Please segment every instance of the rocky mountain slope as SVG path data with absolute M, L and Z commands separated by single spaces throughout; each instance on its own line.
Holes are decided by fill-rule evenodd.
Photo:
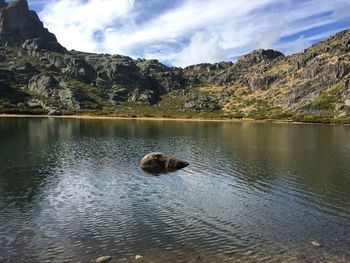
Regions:
M 29 10 L 26 0 L 15 0 L 10 3 L 0 0 L 0 113 L 52 114 L 101 114 L 125 116 L 219 117 L 226 118 L 285 119 L 307 121 L 338 122 L 350 122 L 350 30 L 343 31 L 295 55 L 285 56 L 280 52 L 272 50 L 256 50 L 240 58 L 236 63 L 228 62 L 195 65 L 184 68 L 168 67 L 155 60 L 135 59 L 119 55 L 85 53 L 76 51 L 68 51 L 58 43 L 56 37 L 45 28 L 35 12 Z

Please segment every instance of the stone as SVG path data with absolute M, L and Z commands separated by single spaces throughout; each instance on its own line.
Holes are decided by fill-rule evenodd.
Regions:
M 320 247 L 322 245 L 317 241 L 310 241 L 311 244 L 316 247 Z
M 142 260 L 143 258 L 144 257 L 140 255 L 136 255 L 135 258 L 135 260 Z
M 159 98 L 159 96 L 154 91 L 150 90 L 144 90 L 142 91 L 136 91 L 132 93 L 129 99 L 130 102 L 143 103 L 150 104 L 152 105 L 158 102 Z
M 62 111 L 58 108 L 48 103 L 38 99 L 29 99 L 26 103 L 30 108 L 34 109 L 41 108 L 47 111 L 47 114 L 51 116 L 58 116 L 62 115 Z
M 29 51 L 31 54 L 35 54 L 35 52 L 43 51 L 47 51 L 60 52 L 62 53 L 67 51 L 62 45 L 55 41 L 51 41 L 44 38 L 34 38 L 32 39 L 26 39 L 22 45 L 21 46 L 24 50 Z
M 186 167 L 190 164 L 188 162 L 180 160 L 176 158 L 166 154 L 159 152 L 153 152 L 146 155 L 142 158 L 140 163 L 140 167 L 144 170 L 151 173 L 155 173 L 172 172 Z
M 58 93 L 58 91 L 60 88 L 58 80 L 54 77 L 50 75 L 46 74 L 39 74 L 37 75 L 36 75 L 30 79 L 28 85 L 28 89 L 46 97 L 50 97 L 54 99 L 58 99 L 59 98 Z
M 56 109 L 51 109 L 48 113 L 48 115 L 53 116 L 61 116 L 62 114 L 62 112 L 60 110 Z
M 112 257 L 110 256 L 103 256 L 98 258 L 97 258 L 95 262 L 98 263 L 107 263 L 111 261 L 112 259 Z
M 93 109 L 98 106 L 94 100 L 86 95 L 79 87 L 73 86 L 65 82 L 60 82 L 54 77 L 50 75 L 46 74 L 35 75 L 28 83 L 28 89 L 32 91 L 45 97 L 60 101 L 63 104 L 70 109 L 76 109 L 87 108 L 91 107 Z

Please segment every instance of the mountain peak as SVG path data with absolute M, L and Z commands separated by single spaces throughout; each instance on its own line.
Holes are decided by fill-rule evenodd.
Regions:
M 252 64 L 258 63 L 262 61 L 270 61 L 275 59 L 279 57 L 285 57 L 283 56 L 285 55 L 278 51 L 270 49 L 264 50 L 266 49 L 257 49 L 259 50 L 255 50 L 247 54 L 240 57 L 238 61 L 238 62 Z
M 44 49 L 54 51 L 61 51 L 65 50 L 57 41 L 55 35 L 51 33 L 46 29 L 41 21 L 35 11 L 29 10 L 28 4 L 26 0 L 15 0 L 9 3 L 5 2 L 4 0 L 0 0 L 0 40 L 1 42 L 11 46 L 20 46 L 24 44 L 27 40 L 41 39 L 40 43 L 45 42 L 46 44 L 40 46 L 40 49 Z M 32 47 L 30 48 L 36 51 L 35 49 L 39 47 Z
M 29 9 L 28 6 L 27 0 L 14 0 L 12 1 L 8 4 L 6 5 L 11 6 L 15 6 L 26 9 Z M 3 2 L 7 3 L 4 1 L 3 1 Z

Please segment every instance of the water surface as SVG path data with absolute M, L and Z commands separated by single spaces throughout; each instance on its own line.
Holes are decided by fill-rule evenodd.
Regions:
M 98 120 L 42 118 L 2 118 L 0 122 L 0 262 L 93 262 L 97 257 L 105 255 L 113 256 L 115 262 L 132 262 L 135 255 L 143 255 L 146 262 L 317 262 L 323 261 L 350 262 L 350 127 L 342 126 L 274 124 L 262 123 L 198 122 L 123 120 Z M 190 166 L 175 173 L 152 176 L 139 169 L 138 163 L 142 155 L 151 151 L 164 151 L 190 162 Z M 311 241 L 320 242 L 320 247 L 312 246 Z

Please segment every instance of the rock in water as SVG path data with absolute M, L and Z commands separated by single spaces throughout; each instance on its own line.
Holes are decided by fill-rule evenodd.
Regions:
M 317 241 L 310 241 L 311 244 L 316 247 L 320 247 L 322 245 Z
M 144 257 L 140 255 L 136 255 L 135 258 L 135 260 L 142 260 L 143 258 Z
M 159 152 L 154 152 L 146 155 L 141 159 L 140 166 L 142 169 L 148 172 L 154 173 L 169 172 L 175 171 L 183 168 L 189 165 L 189 163 L 178 159 L 169 155 Z
M 103 256 L 101 257 L 100 257 L 96 259 L 96 263 L 106 263 L 111 261 L 112 259 L 112 257 L 110 256 Z

